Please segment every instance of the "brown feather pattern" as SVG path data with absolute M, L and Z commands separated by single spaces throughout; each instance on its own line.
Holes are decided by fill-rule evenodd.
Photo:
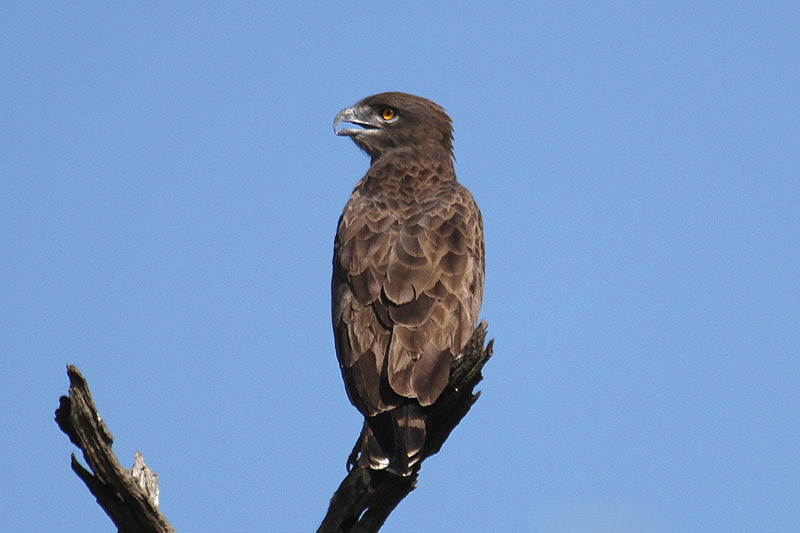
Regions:
M 404 93 L 386 93 L 366 98 L 353 107 L 351 116 L 380 125 L 377 132 L 370 127 L 350 135 L 373 159 L 367 173 L 356 185 L 339 221 L 334 248 L 332 288 L 332 310 L 336 349 L 348 396 L 365 417 L 360 463 L 371 468 L 387 468 L 403 475 L 410 474 L 423 447 L 425 435 L 424 407 L 433 404 L 447 385 L 452 359 L 461 352 L 476 324 L 482 300 L 484 268 L 483 218 L 469 191 L 457 182 L 452 159 L 452 130 L 449 117 L 436 103 Z M 381 124 L 379 113 L 388 106 L 396 111 L 396 122 Z

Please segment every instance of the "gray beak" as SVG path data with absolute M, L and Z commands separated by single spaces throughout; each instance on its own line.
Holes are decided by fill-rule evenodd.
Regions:
M 341 131 L 337 131 L 337 127 L 340 122 L 345 122 L 356 123 L 356 119 L 357 120 L 354 108 L 347 108 L 340 111 L 336 116 L 333 124 L 333 128 L 336 135 L 344 136 L 353 134 L 359 130 L 354 128 L 348 129 L 342 129 Z
M 343 136 L 354 136 L 377 131 L 383 127 L 382 124 L 377 124 L 366 119 L 359 118 L 357 107 L 343 109 L 336 115 L 333 126 L 336 135 Z M 337 131 L 337 126 L 342 122 L 348 123 L 361 127 L 355 128 L 344 128 Z

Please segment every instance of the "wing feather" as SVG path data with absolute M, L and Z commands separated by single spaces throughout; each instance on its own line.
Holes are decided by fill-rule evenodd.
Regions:
M 452 178 L 448 180 L 428 169 L 419 167 L 412 170 L 419 175 L 409 177 L 411 170 L 407 169 L 393 182 L 390 175 L 382 175 L 367 194 L 358 185 L 340 220 L 334 256 L 334 270 L 339 269 L 339 276 L 334 275 L 334 300 L 339 299 L 339 309 L 333 312 L 339 358 L 352 401 L 369 417 L 395 406 L 405 398 L 416 398 L 423 407 L 434 402 L 446 386 L 452 360 L 463 348 L 477 322 L 483 286 L 483 239 L 480 213 L 470 194 Z M 396 183 L 416 183 L 414 191 L 403 191 Z M 383 173 L 402 171 L 386 164 Z M 428 183 L 419 183 L 423 174 Z M 375 191 L 382 186 L 388 189 Z

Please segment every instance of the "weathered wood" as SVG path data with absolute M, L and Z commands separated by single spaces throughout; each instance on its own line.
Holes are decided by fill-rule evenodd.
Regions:
M 488 325 L 481 321 L 463 352 L 452 364 L 450 382 L 436 403 L 425 409 L 427 420 L 427 437 L 422 457 L 411 476 L 403 477 L 387 472 L 353 466 L 332 497 L 328 511 L 317 533 L 373 533 L 378 531 L 392 511 L 416 486 L 419 469 L 424 459 L 438 452 L 450 434 L 480 396 L 472 391 L 482 379 L 481 370 L 492 354 L 493 340 L 484 345 Z M 112 451 L 113 438 L 97 411 L 86 381 L 76 367 L 69 365 L 67 371 L 70 381 L 69 396 L 62 396 L 54 417 L 60 428 L 81 451 L 90 471 L 82 466 L 72 453 L 71 467 L 96 498 L 121 533 L 174 533 L 174 529 L 158 510 L 158 490 L 157 475 L 149 469 L 138 451 L 132 471 L 123 468 Z
M 411 476 L 403 477 L 384 471 L 366 469 L 356 465 L 349 472 L 332 497 L 328 511 L 317 533 L 373 533 L 378 531 L 394 508 L 415 488 L 419 469 L 424 459 L 438 452 L 452 431 L 479 397 L 479 393 L 473 394 L 474 387 L 482 380 L 481 370 L 492 354 L 493 340 L 484 346 L 487 330 L 487 322 L 481 322 L 475 330 L 469 342 L 460 356 L 452 363 L 449 384 L 437 401 L 425 410 L 427 417 L 426 427 L 427 435 L 422 457 Z M 354 463 L 352 454 L 348 463 Z M 357 442 L 354 452 L 359 448 Z
M 76 367 L 69 365 L 67 371 L 70 381 L 69 396 L 60 397 L 60 405 L 55 414 L 55 419 L 60 428 L 83 453 L 84 458 L 92 471 L 85 469 L 72 454 L 71 459 L 72 469 L 84 482 L 119 530 L 124 533 L 170 533 L 175 531 L 157 508 L 158 502 L 157 475 L 148 468 L 138 451 L 132 471 L 124 469 L 112 451 L 113 438 L 97 411 L 86 381 Z

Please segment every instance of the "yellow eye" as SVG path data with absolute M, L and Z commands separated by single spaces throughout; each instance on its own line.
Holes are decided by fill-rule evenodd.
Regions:
M 382 111 L 382 115 L 383 119 L 388 121 L 389 120 L 393 119 L 395 116 L 395 111 L 391 108 L 387 107 Z

